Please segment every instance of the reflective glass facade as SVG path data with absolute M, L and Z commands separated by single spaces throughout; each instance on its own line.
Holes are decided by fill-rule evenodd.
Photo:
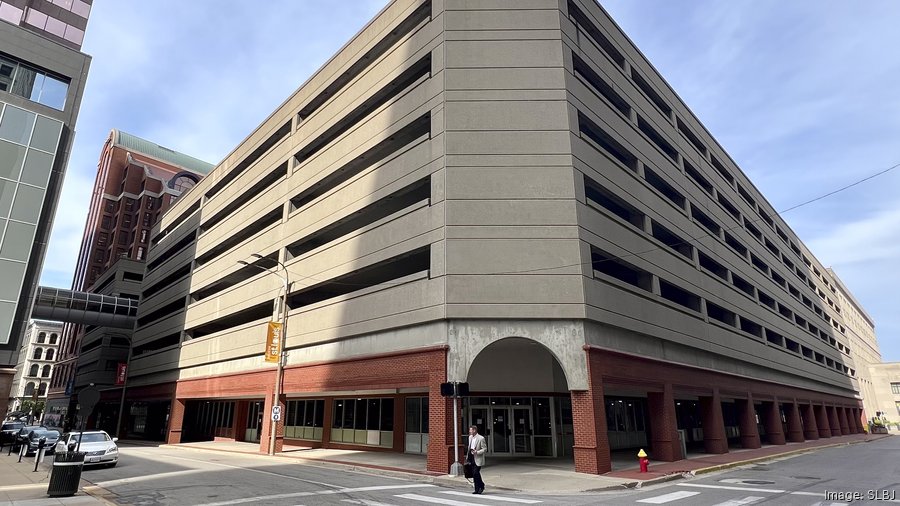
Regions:
M 0 337 L 3 343 L 8 342 L 12 322 L 35 237 L 35 233 L 45 198 L 45 194 L 62 128 L 62 122 L 0 101 Z

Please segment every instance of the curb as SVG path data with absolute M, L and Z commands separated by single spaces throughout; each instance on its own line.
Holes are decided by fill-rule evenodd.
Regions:
M 81 490 L 87 495 L 95 498 L 110 506 L 118 506 L 118 503 L 117 503 L 111 499 L 118 496 L 116 494 L 99 486 L 91 484 L 91 485 L 81 487 Z

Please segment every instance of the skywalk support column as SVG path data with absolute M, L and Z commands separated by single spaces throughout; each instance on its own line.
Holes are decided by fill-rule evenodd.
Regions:
M 702 421 L 704 444 L 704 449 L 706 453 L 715 454 L 721 454 L 728 453 L 728 444 L 724 424 L 720 396 L 718 388 L 713 388 L 712 395 L 699 397 Z
M 840 424 L 837 412 L 837 408 L 834 406 L 829 406 L 825 408 L 828 415 L 831 431 L 831 435 L 836 437 L 842 435 Z
M 785 404 L 785 413 L 787 420 L 787 429 L 786 440 L 790 442 L 804 442 L 805 440 L 803 428 L 800 415 L 800 408 L 795 400 L 789 404 Z
M 838 407 L 838 417 L 840 424 L 842 435 L 848 435 L 852 433 L 851 429 L 849 425 L 847 414 L 847 408 L 843 407 Z
M 777 399 L 772 402 L 764 402 L 762 406 L 764 425 L 768 443 L 774 445 L 784 445 L 786 442 L 781 417 L 780 408 Z
M 574 428 L 574 451 L 575 470 L 582 473 L 601 474 L 611 471 L 611 458 L 608 440 L 602 380 L 598 366 L 593 365 L 591 360 L 592 350 L 585 350 L 588 367 L 588 377 L 589 389 L 585 391 L 571 391 L 573 424 Z
M 812 404 L 802 404 L 803 413 L 804 437 L 808 440 L 817 440 L 820 438 L 817 420 L 817 414 L 815 408 Z
M 760 438 L 757 425 L 754 405 L 752 395 L 748 393 L 748 399 L 736 399 L 735 403 L 737 410 L 741 444 L 743 448 L 748 449 L 761 448 Z
M 831 430 L 826 409 L 824 405 L 819 404 L 814 406 L 816 423 L 818 427 L 818 431 L 820 438 L 831 438 Z
M 680 443 L 678 439 L 676 414 L 673 387 L 671 383 L 666 383 L 663 387 L 663 392 L 648 392 L 648 405 L 650 414 L 652 458 L 656 460 L 670 462 L 682 459 Z

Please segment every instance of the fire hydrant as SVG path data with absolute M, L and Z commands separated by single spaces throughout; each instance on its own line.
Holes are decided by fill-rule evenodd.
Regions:
M 639 457 L 640 473 L 648 473 L 649 461 L 646 452 L 641 448 L 637 455 Z

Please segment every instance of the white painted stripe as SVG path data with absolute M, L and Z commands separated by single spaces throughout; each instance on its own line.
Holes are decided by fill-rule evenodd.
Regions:
M 543 501 L 524 499 L 507 497 L 490 494 L 488 495 L 480 495 L 478 499 L 485 499 L 506 502 L 529 504 L 538 504 Z M 443 491 L 440 493 L 463 496 L 470 496 L 471 493 L 456 491 Z
M 744 491 L 748 491 L 762 493 L 782 493 L 786 492 L 785 490 L 775 489 L 765 489 L 746 487 L 728 486 L 705 484 L 682 483 L 677 485 L 684 487 L 688 487 L 705 488 L 727 490 Z
M 236 504 L 243 504 L 257 502 L 267 500 L 273 500 L 297 497 L 305 497 L 321 495 L 326 495 L 345 494 L 357 492 L 379 491 L 418 488 L 432 488 L 436 485 L 426 484 L 410 484 L 406 485 L 389 485 L 351 488 L 343 488 L 332 490 L 300 492 L 252 497 L 219 502 L 209 503 L 196 506 L 224 506 Z
M 414 494 L 404 494 L 400 495 L 396 495 L 396 497 L 407 499 L 423 503 L 441 504 L 451 506 L 484 506 L 484 503 L 476 503 L 459 501 L 437 497 L 433 497 Z
M 694 496 L 700 494 L 700 492 L 678 491 L 679 492 L 674 492 L 660 496 L 648 498 L 636 501 L 639 503 L 662 504 Z
M 226 464 L 218 462 L 213 462 L 182 457 L 167 456 L 167 458 L 194 462 L 207 465 L 236 469 L 243 471 L 256 473 L 273 476 L 284 479 L 288 479 L 322 486 L 330 488 L 339 489 L 343 486 L 304 479 L 292 476 L 240 466 Z
M 361 499 L 356 500 L 350 499 L 346 499 L 342 501 L 342 502 L 360 505 L 369 506 L 397 506 L 391 504 L 372 501 Z
M 162 473 L 124 478 L 99 482 L 94 482 L 95 485 L 106 488 L 134 483 L 145 481 L 158 480 L 205 472 L 209 472 L 208 470 L 202 469 L 188 469 L 184 470 Z
M 793 495 L 810 496 L 822 496 L 822 498 L 825 494 L 824 493 L 808 492 L 798 491 L 794 491 L 796 492 L 791 492 L 789 493 Z
M 752 504 L 761 500 L 765 498 L 761 496 L 750 496 L 740 499 L 735 499 L 719 503 L 713 506 L 740 506 L 745 505 Z

